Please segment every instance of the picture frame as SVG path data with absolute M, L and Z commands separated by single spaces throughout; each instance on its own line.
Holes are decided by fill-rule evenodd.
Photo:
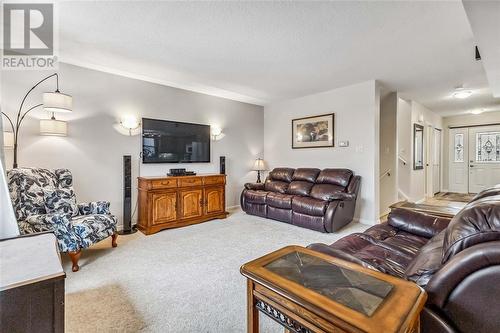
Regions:
M 333 112 L 328 114 L 324 114 L 294 119 L 292 119 L 292 149 L 311 148 L 321 148 L 334 147 L 335 129 L 335 116 Z

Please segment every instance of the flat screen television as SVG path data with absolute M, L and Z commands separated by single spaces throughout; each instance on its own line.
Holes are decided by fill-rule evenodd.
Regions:
M 142 157 L 143 163 L 205 163 L 210 162 L 210 126 L 206 125 L 153 119 L 142 118 Z

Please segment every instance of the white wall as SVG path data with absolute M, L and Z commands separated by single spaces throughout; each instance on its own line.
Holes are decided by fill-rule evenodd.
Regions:
M 411 188 L 412 158 L 412 115 L 411 102 L 398 97 L 397 108 L 397 142 L 398 160 L 397 164 L 398 186 L 399 199 L 404 200 L 410 200 Z
M 238 205 L 240 192 L 245 182 L 254 181 L 255 175 L 250 169 L 255 158 L 263 156 L 263 111 L 262 107 L 150 83 L 65 64 L 60 64 L 60 91 L 73 95 L 74 104 L 72 114 L 56 114 L 57 119 L 68 120 L 69 137 L 38 136 L 39 117 L 49 117 L 42 111 L 38 111 L 31 117 L 27 117 L 20 136 L 19 165 L 52 168 L 68 168 L 73 172 L 75 189 L 78 201 L 99 200 L 110 200 L 112 212 L 121 218 L 122 212 L 122 154 L 132 154 L 133 175 L 165 175 L 169 168 L 184 167 L 199 173 L 218 173 L 219 155 L 225 155 L 227 159 L 226 171 L 228 175 L 226 202 L 228 206 Z M 175 164 L 141 165 L 139 161 L 140 135 L 130 137 L 122 135 L 114 128 L 122 117 L 126 115 L 200 123 L 221 126 L 226 137 L 212 143 L 212 163 L 183 165 Z M 37 71 L 11 71 L 2 74 L 2 109 L 13 116 L 25 92 L 37 81 L 50 73 Z M 41 92 L 54 90 L 55 81 L 49 81 L 32 93 L 29 105 L 41 102 Z M 12 164 L 12 151 L 6 151 L 6 161 L 9 168 Z M 133 203 L 137 194 L 134 190 Z
M 429 126 L 435 128 L 442 129 L 442 117 L 415 101 L 406 101 L 400 98 L 398 99 L 398 151 L 400 156 L 408 162 L 405 166 L 399 159 L 398 164 L 398 189 L 406 196 L 409 201 L 417 202 L 425 199 L 426 195 L 426 173 L 425 169 L 413 170 L 413 125 L 416 123 L 424 126 L 424 150 L 427 145 L 427 133 Z M 424 154 L 424 166 L 427 162 L 425 152 Z
M 393 92 L 383 97 L 380 103 L 380 145 L 379 149 L 380 161 L 380 176 L 384 176 L 380 180 L 380 215 L 386 215 L 389 211 L 389 206 L 397 202 L 398 197 L 397 192 L 397 104 L 398 102 L 397 93 Z M 389 174 L 385 173 L 389 170 Z
M 449 186 L 449 126 L 469 126 L 489 124 L 500 124 L 500 111 L 496 111 L 494 112 L 486 112 L 478 115 L 468 114 L 447 117 L 443 118 L 443 180 L 442 178 L 443 189 L 448 190 Z
M 272 104 L 265 107 L 264 112 L 265 129 L 264 134 L 264 146 L 265 158 L 271 168 L 283 166 L 288 167 L 349 168 L 362 177 L 360 195 L 358 201 L 355 218 L 364 223 L 373 224 L 378 220 L 378 175 L 379 165 L 378 160 L 379 150 L 378 146 L 379 136 L 378 130 L 379 110 L 378 90 L 375 80 L 361 83 L 325 92 Z M 292 149 L 291 121 L 295 118 L 317 115 L 327 113 L 335 113 L 335 148 L 329 148 Z M 350 146 L 345 148 L 338 147 L 338 140 L 349 140 Z

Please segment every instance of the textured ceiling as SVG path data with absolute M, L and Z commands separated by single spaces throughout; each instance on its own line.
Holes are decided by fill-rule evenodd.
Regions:
M 298 97 L 375 78 L 389 89 L 398 91 L 406 98 L 411 98 L 444 115 L 481 107 L 497 108 L 500 101 L 492 97 L 481 62 L 475 62 L 473 49 L 475 42 L 461 1 L 365 2 L 98 2 L 70 2 L 59 2 L 61 60 L 66 62 L 159 83 L 261 105 L 280 100 Z M 462 84 L 474 90 L 474 96 L 466 100 L 451 99 L 452 88 Z

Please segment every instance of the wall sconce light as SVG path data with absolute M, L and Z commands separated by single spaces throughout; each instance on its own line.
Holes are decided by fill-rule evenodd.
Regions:
M 3 132 L 3 144 L 4 148 L 8 149 L 12 149 L 14 146 L 14 133 L 12 132 Z
M 40 135 L 49 136 L 67 136 L 67 122 L 61 120 L 57 120 L 54 115 L 54 113 L 52 113 L 52 117 L 49 119 L 41 119 L 40 122 Z
M 211 127 L 211 134 L 212 140 L 217 141 L 223 138 L 225 135 L 226 134 L 222 133 L 222 129 L 219 127 Z
M 137 129 L 141 126 L 141 123 L 136 117 L 132 116 L 126 116 L 128 117 L 124 117 L 120 122 L 120 125 L 127 130 L 128 130 L 129 136 L 135 135 L 136 133 L 133 134 L 132 132 Z

